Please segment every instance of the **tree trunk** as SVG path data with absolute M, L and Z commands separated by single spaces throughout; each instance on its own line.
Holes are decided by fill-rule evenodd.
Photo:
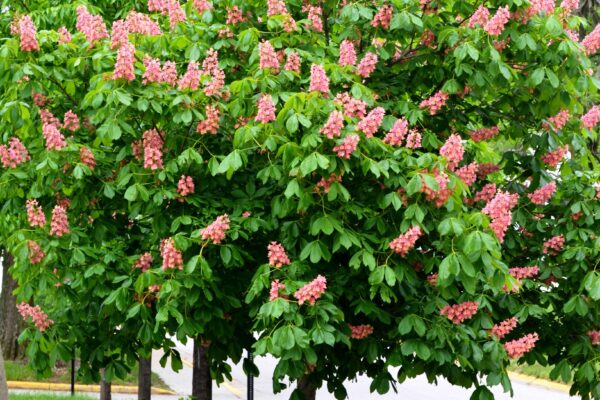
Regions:
M 0 343 L 0 400 L 8 400 L 8 391 L 6 377 L 5 367 L 4 363 L 4 359 L 2 355 L 2 347 Z
M 193 371 L 192 392 L 192 398 L 196 400 L 212 400 L 212 381 L 209 362 L 207 354 L 207 348 L 203 345 L 201 337 L 197 337 L 194 341 Z
M 111 400 L 111 382 L 107 382 L 105 379 L 105 373 L 103 369 L 102 371 L 102 378 L 100 384 L 100 400 Z
M 297 387 L 299 392 L 304 396 L 304 400 L 315 400 L 316 398 L 316 387 L 309 382 L 308 377 L 306 374 L 303 378 L 298 381 L 298 383 Z
M 138 400 L 151 400 L 151 385 L 152 387 L 151 377 L 152 373 L 151 368 L 151 354 L 148 358 L 144 358 L 140 357 L 139 362 L 139 371 L 138 394 Z
M 23 357 L 24 353 L 23 346 L 19 346 L 18 342 L 18 338 L 22 330 L 22 320 L 16 307 L 16 300 L 13 293 L 17 286 L 16 282 L 9 273 L 8 270 L 12 265 L 14 260 L 11 254 L 7 252 L 5 248 L 0 248 L 0 256 L 2 256 L 2 283 L 0 297 L 0 343 L 3 350 L 3 354 L 6 359 L 13 360 Z

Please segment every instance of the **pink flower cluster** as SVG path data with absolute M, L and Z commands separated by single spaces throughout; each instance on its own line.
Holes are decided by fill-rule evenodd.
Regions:
M 540 270 L 538 266 L 531 266 L 527 267 L 514 267 L 509 269 L 509 272 L 511 276 L 518 280 L 523 279 L 533 278 L 537 276 L 538 275 Z
M 446 158 L 447 162 L 448 160 L 447 167 L 452 171 L 454 171 L 462 160 L 464 155 L 464 148 L 461 137 L 456 134 L 452 134 L 440 149 L 440 155 Z
M 469 187 L 473 185 L 477 179 L 478 164 L 477 162 L 473 162 L 469 164 L 460 168 L 455 171 L 456 176 L 458 177 Z
M 31 159 L 27 150 L 20 140 L 16 137 L 12 137 L 9 141 L 9 145 L 0 145 L 0 159 L 4 168 L 15 168 L 19 165 Z
M 344 122 L 343 113 L 339 111 L 335 110 L 330 114 L 326 123 L 321 129 L 320 132 L 328 137 L 326 138 L 332 139 L 335 137 L 340 137 L 341 131 L 344 126 Z
M 519 358 L 529 351 L 535 347 L 535 343 L 540 339 L 537 333 L 532 333 L 534 334 L 529 334 L 521 338 L 505 343 L 504 347 L 510 359 L 511 358 Z
M 40 112 L 40 118 L 43 124 L 55 125 L 56 127 L 60 127 L 61 125 L 60 121 L 48 110 L 46 109 L 41 109 Z
M 268 69 L 272 69 L 275 74 L 279 71 L 279 62 L 277 56 L 273 47 L 268 41 L 264 41 L 258 44 L 259 50 L 259 57 L 260 55 L 259 67 L 264 70 Z
M 88 42 L 93 46 L 95 41 L 108 37 L 106 26 L 101 16 L 97 15 L 95 16 L 90 14 L 85 6 L 79 6 L 77 9 L 77 18 L 76 27 L 85 37 Z
M 148 11 L 157 11 L 164 15 L 169 16 L 170 27 L 172 28 L 178 23 L 182 21 L 186 20 L 186 15 L 178 0 L 148 0 Z M 194 5 L 198 9 L 196 0 Z M 201 1 L 201 3 L 205 3 L 205 1 Z
M 22 303 L 16 306 L 24 321 L 29 317 L 31 317 L 34 324 L 39 330 L 41 332 L 43 332 L 51 326 L 54 322 L 53 320 L 49 319 L 46 313 L 37 305 L 33 307 L 23 301 Z
M 364 78 L 368 78 L 375 69 L 378 61 L 378 57 L 377 54 L 368 51 L 358 64 L 357 69 L 358 74 Z
M 353 42 L 345 38 L 340 45 L 340 53 L 338 63 L 341 66 L 355 65 L 357 60 L 356 51 Z
M 142 82 L 146 84 L 153 82 L 160 83 L 162 82 L 167 83 L 173 86 L 177 83 L 177 75 L 176 64 L 171 61 L 167 61 L 161 69 L 161 60 L 145 55 L 143 59 L 143 63 L 145 67 L 145 71 L 143 75 Z
M 280 283 L 279 279 L 277 279 L 273 281 L 272 280 L 271 284 L 269 300 L 272 301 L 277 299 L 281 297 L 280 294 L 280 290 L 285 290 L 286 286 L 285 284 L 281 283 Z
M 32 96 L 34 104 L 39 107 L 43 107 L 47 104 L 48 100 L 47 96 L 44 95 L 40 93 L 34 92 L 32 92 Z
M 422 101 L 418 106 L 422 109 L 428 108 L 431 115 L 435 115 L 446 103 L 449 97 L 448 94 L 440 90 L 434 94 L 434 95 L 427 99 Z
M 594 105 L 586 114 L 581 117 L 581 121 L 584 127 L 588 128 L 589 130 L 593 129 L 600 120 L 600 106 L 598 105 Z
M 456 324 L 460 324 L 466 320 L 471 318 L 478 312 L 479 303 L 477 302 L 468 301 L 466 302 L 450 306 L 450 305 L 443 307 L 440 311 L 440 315 L 445 315 L 452 323 Z
M 359 325 L 355 326 L 349 324 L 349 328 L 351 329 L 351 339 L 361 340 L 369 336 L 374 332 L 374 328 L 370 325 Z
M 182 175 L 179 181 L 178 182 L 177 190 L 180 196 L 184 197 L 189 195 L 190 194 L 194 193 L 195 189 L 195 185 L 192 177 L 188 176 Z
M 64 115 L 64 117 L 63 128 L 69 130 L 73 132 L 79 129 L 80 127 L 80 122 L 78 116 L 70 110 L 68 110 Z
M 44 123 L 42 129 L 42 134 L 44 137 L 46 145 L 46 149 L 50 151 L 54 149 L 60 150 L 66 146 L 65 137 L 61 134 L 56 125 L 52 124 L 48 124 Z
M 469 134 L 473 141 L 478 142 L 491 139 L 499 133 L 499 129 L 496 125 L 496 127 L 481 128 L 474 131 L 470 131 Z
M 308 8 L 308 19 L 311 24 L 311 28 L 315 31 L 320 33 L 323 32 L 322 10 L 321 7 L 309 5 Z
M 298 304 L 301 305 L 307 302 L 311 305 L 314 305 L 316 301 L 320 298 L 325 291 L 327 287 L 327 282 L 325 277 L 319 274 L 315 279 L 299 289 L 294 293 L 294 297 L 298 300 Z
M 530 0 L 531 5 L 527 13 L 532 16 L 543 12 L 549 15 L 553 14 L 555 9 L 555 0 Z
M 342 158 L 349 159 L 351 155 L 356 149 L 360 140 L 359 136 L 355 134 L 350 134 L 345 137 L 342 143 L 334 147 L 333 151 L 337 153 L 338 156 Z
M 559 130 L 563 128 L 566 124 L 567 123 L 570 116 L 570 114 L 568 110 L 564 109 L 558 113 L 554 116 L 548 118 L 548 121 L 551 123 L 555 130 Z M 546 129 L 550 129 L 551 127 L 552 126 L 547 123 L 543 123 L 543 127 Z
M 24 15 L 19 18 L 17 27 L 18 31 L 17 33 L 20 38 L 20 49 L 23 51 L 39 51 L 40 47 L 36 37 L 37 29 L 29 15 Z
M 342 176 L 338 176 L 337 174 L 333 173 L 327 178 L 327 179 L 323 178 L 317 183 L 314 189 L 314 191 L 318 193 L 322 189 L 325 194 L 329 193 L 330 187 L 334 182 L 341 182 L 342 180 Z
M 528 196 L 532 203 L 539 205 L 543 205 L 547 203 L 552 197 L 556 190 L 556 183 L 553 181 L 536 190 L 532 193 L 528 194 Z
M 235 6 L 229 7 L 227 9 L 227 15 L 226 24 L 231 24 L 233 25 L 241 23 L 245 21 L 242 11 L 239 7 L 234 5 Z
M 422 236 L 423 232 L 419 226 L 413 226 L 405 233 L 400 235 L 394 239 L 390 242 L 389 247 L 396 253 L 404 257 L 408 254 L 408 253 L 414 246 L 417 240 Z
M 143 35 L 157 36 L 162 34 L 161 30 L 159 26 L 156 22 L 152 20 L 150 16 L 139 12 L 134 11 L 130 11 L 125 20 L 126 26 L 129 33 L 135 33 Z
M 503 321 L 498 324 L 494 325 L 490 332 L 492 336 L 493 336 L 499 339 L 503 338 L 511 332 L 517 325 L 518 321 L 516 317 L 512 317 Z
M 438 273 L 434 273 L 427 276 L 427 282 L 432 286 L 436 286 L 437 284 L 437 280 L 439 276 L 439 274 Z
M 569 150 L 569 146 L 565 145 L 560 147 L 553 151 L 548 153 L 541 157 L 541 160 L 545 163 L 550 167 L 555 168 L 562 160 L 566 154 Z
M 395 121 L 393 126 L 390 130 L 386 135 L 383 140 L 384 143 L 387 143 L 393 146 L 401 146 L 403 140 L 408 132 L 408 122 L 405 118 L 401 118 Z
M 203 14 L 206 11 L 213 8 L 212 4 L 210 3 L 206 0 L 193 0 L 192 2 L 194 7 L 197 11 L 199 14 Z
M 67 29 L 67 28 L 63 26 L 58 29 L 59 38 L 58 41 L 61 44 L 66 44 L 71 42 L 72 38 L 71 34 L 70 33 Z
M 600 330 L 591 331 L 593 330 L 587 332 L 587 335 L 590 339 L 593 346 L 600 344 Z
M 287 57 L 287 59 L 286 63 L 284 67 L 285 70 L 293 72 L 300 73 L 301 60 L 299 55 L 295 52 L 290 52 Z
M 168 238 L 161 241 L 160 248 L 160 252 L 163 259 L 162 266 L 162 270 L 175 269 L 183 270 L 183 260 L 181 252 L 176 248 L 173 238 Z
M 490 227 L 494 232 L 501 243 L 504 241 L 504 236 L 512 220 L 512 215 L 511 210 L 518 204 L 518 195 L 499 191 L 492 200 L 489 201 L 483 209 L 482 212 L 490 217 L 492 221 Z
M 363 118 L 366 113 L 366 109 L 367 105 L 363 100 L 356 99 L 351 96 L 346 92 L 342 93 L 338 93 L 335 98 L 335 103 L 342 106 L 344 110 L 344 114 L 349 117 Z
M 282 0 L 267 0 L 267 16 L 271 17 L 271 16 L 288 14 L 288 12 L 284 1 Z
M 53 209 L 52 213 L 50 234 L 55 236 L 60 237 L 70 232 L 69 224 L 67 215 L 66 210 L 62 205 L 56 205 Z
M 484 27 L 484 29 L 489 35 L 496 36 L 500 35 L 503 31 L 506 23 L 510 20 L 510 12 L 508 6 L 504 6 L 499 8 L 496 13 L 492 18 L 488 20 Z
M 226 236 L 225 232 L 230 228 L 230 221 L 228 215 L 224 214 L 225 215 L 218 216 L 215 221 L 214 221 L 205 228 L 200 231 L 203 239 L 208 239 L 212 240 L 214 244 L 220 244 L 225 237 Z
M 153 259 L 152 255 L 148 252 L 147 252 L 143 254 L 135 261 L 135 262 L 133 266 L 134 269 L 141 269 L 143 273 L 144 272 L 148 271 L 150 268 L 153 261 Z
M 562 13 L 563 18 L 567 16 L 573 11 L 577 10 L 579 7 L 579 0 L 563 0 L 560 5 L 560 6 L 563 10 L 563 15 Z
M 162 157 L 163 155 L 162 150 L 164 142 L 159 132 L 155 129 L 151 129 L 144 132 L 142 141 L 144 150 L 144 168 L 147 168 L 153 170 L 159 169 L 163 167 L 163 162 Z
M 375 134 L 379 128 L 383 120 L 385 114 L 385 110 L 381 107 L 376 107 L 365 117 L 358 122 L 356 129 L 363 132 L 367 138 L 371 138 Z
M 206 118 L 198 123 L 196 130 L 198 133 L 203 134 L 209 133 L 215 135 L 218 131 L 220 120 L 220 110 L 215 106 L 208 104 L 205 110 Z
M 411 129 L 407 137 L 405 146 L 408 148 L 415 149 L 420 148 L 422 139 L 419 131 L 415 129 Z
M 371 27 L 376 27 L 380 26 L 384 29 L 388 29 L 392 18 L 393 9 L 391 5 L 385 5 L 381 7 L 371 22 Z
M 44 213 L 42 208 L 36 199 L 30 199 L 26 201 L 26 205 L 28 221 L 31 227 L 37 227 L 43 228 L 46 223 L 46 217 Z
M 448 187 L 449 179 L 446 173 L 441 173 L 436 169 L 434 172 L 434 177 L 438 185 L 437 192 L 425 184 L 423 180 L 420 191 L 424 193 L 426 197 L 427 201 L 432 201 L 437 208 L 442 207 L 447 201 L 452 194 L 452 190 Z
M 585 48 L 585 53 L 588 55 L 594 54 L 600 47 L 600 24 L 598 24 L 591 33 L 584 37 L 580 44 Z
M 500 168 L 497 164 L 493 163 L 483 163 L 479 165 L 478 175 L 480 179 L 483 179 L 489 175 L 500 170 Z
M 268 246 L 268 251 L 269 265 L 273 266 L 277 268 L 281 268 L 283 266 L 290 264 L 290 260 L 287 255 L 283 246 L 277 242 L 273 241 Z
M 488 8 L 483 5 L 480 5 L 470 18 L 466 26 L 470 28 L 474 28 L 478 25 L 484 27 L 488 21 L 490 14 Z
M 134 68 L 135 58 L 135 46 L 128 42 L 122 45 L 119 49 L 117 53 L 117 60 L 115 66 L 114 72 L 113 79 L 124 79 L 130 81 L 135 80 L 135 72 Z
M 271 95 L 267 94 L 262 94 L 258 101 L 258 112 L 254 120 L 265 124 L 276 119 L 275 111 L 275 107 L 272 101 Z
M 329 80 L 322 65 L 312 64 L 311 67 L 310 82 L 309 91 L 314 91 L 321 92 L 325 94 L 329 94 Z
M 478 192 L 475 194 L 474 199 L 473 197 L 474 202 L 481 201 L 488 202 L 493 199 L 496 193 L 497 189 L 496 185 L 493 183 L 488 183 Z
M 199 64 L 195 61 L 190 61 L 185 74 L 179 79 L 178 84 L 179 90 L 187 90 L 185 89 L 193 90 L 197 90 L 199 86 L 201 73 L 199 68 Z
M 596 198 L 599 199 L 600 199 L 600 186 L 598 187 L 596 187 Z
M 42 249 L 35 241 L 29 239 L 28 244 L 28 251 L 29 259 L 31 264 L 36 264 L 42 261 L 45 256 L 45 254 Z
M 96 162 L 95 157 L 93 153 L 90 149 L 86 147 L 82 147 L 80 150 L 80 159 L 81 163 L 87 166 L 92 170 L 96 167 Z
M 563 235 L 558 235 L 549 239 L 543 243 L 543 253 L 546 254 L 556 255 L 557 253 L 561 251 L 564 245 L 565 241 L 565 239 Z

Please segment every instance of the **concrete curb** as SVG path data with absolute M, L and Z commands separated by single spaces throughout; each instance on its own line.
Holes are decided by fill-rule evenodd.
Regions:
M 22 381 L 8 381 L 8 388 L 11 389 L 36 390 L 53 391 L 70 391 L 71 385 L 63 383 L 32 382 Z M 111 389 L 113 393 L 128 394 L 137 394 L 137 387 L 135 386 L 112 385 Z M 96 393 L 100 391 L 100 385 L 91 385 L 75 384 L 75 392 L 92 392 Z M 172 391 L 160 388 L 156 388 L 152 387 L 152 394 L 158 394 L 175 395 L 176 393 Z
M 522 374 L 514 372 L 508 372 L 509 378 L 517 380 L 523 383 L 534 385 L 541 386 L 548 389 L 561 391 L 562 392 L 569 393 L 570 389 L 569 385 L 564 384 L 548 380 L 527 375 Z

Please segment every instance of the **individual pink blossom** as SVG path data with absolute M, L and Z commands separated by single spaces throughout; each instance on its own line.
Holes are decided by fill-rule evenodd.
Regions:
M 254 121 L 260 122 L 265 124 L 276 119 L 275 111 L 275 107 L 272 101 L 271 95 L 267 94 L 262 94 L 258 101 L 257 108 L 258 106 L 258 111 Z
M 63 206 L 57 205 L 53 208 L 52 213 L 50 235 L 60 237 L 66 234 L 70 233 L 69 223 L 67 215 L 66 210 Z
M 309 20 L 311 24 L 311 28 L 315 31 L 320 33 L 323 32 L 322 10 L 321 7 L 315 6 L 310 5 L 308 8 L 308 20 Z
M 209 133 L 215 135 L 218 131 L 219 127 L 220 115 L 220 111 L 217 106 L 211 105 L 210 104 L 206 106 L 205 113 L 207 114 L 205 119 L 199 122 L 196 129 L 198 133 L 203 134 Z
M 334 147 L 333 151 L 337 153 L 338 156 L 342 158 L 349 159 L 351 155 L 356 149 L 360 140 L 359 136 L 355 134 L 352 134 L 345 137 L 342 143 Z
M 560 163 L 566 154 L 569 150 L 568 144 L 560 147 L 553 151 L 548 153 L 541 157 L 541 160 L 549 166 L 549 167 L 554 168 Z
M 54 124 L 43 124 L 42 133 L 44 137 L 46 145 L 46 149 L 50 151 L 51 150 L 60 150 L 66 146 L 65 138 L 60 132 Z
M 367 52 L 363 58 L 362 58 L 357 67 L 358 74 L 364 78 L 368 78 L 375 69 L 378 61 L 378 57 L 377 54 L 371 52 Z
M 539 274 L 540 270 L 538 266 L 531 266 L 527 267 L 514 267 L 509 269 L 509 271 L 510 275 L 519 280 L 522 279 L 534 278 L 535 277 Z
M 143 254 L 134 262 L 133 267 L 135 269 L 141 269 L 143 273 L 144 272 L 148 271 L 151 267 L 153 260 L 151 253 L 147 252 Z
M 470 18 L 466 26 L 470 28 L 475 28 L 477 24 L 483 27 L 487 24 L 490 14 L 489 10 L 486 6 L 482 4 L 477 9 Z
M 565 239 L 564 235 L 558 235 L 549 239 L 543 243 L 543 253 L 546 254 L 557 255 L 562 249 L 565 243 Z
M 290 260 L 287 255 L 283 246 L 277 242 L 273 241 L 268 246 L 268 251 L 269 265 L 273 266 L 277 268 L 281 268 L 283 266 L 290 264 Z
M 117 53 L 117 60 L 115 66 L 114 72 L 113 79 L 124 79 L 130 81 L 135 80 L 135 72 L 134 68 L 135 58 L 135 47 L 132 43 L 127 42 L 120 47 Z
M 556 183 L 553 181 L 536 190 L 532 193 L 528 194 L 528 196 L 532 203 L 539 205 L 543 205 L 547 203 L 552 197 L 556 190 Z
M 560 130 L 565 126 L 568 121 L 570 114 L 568 110 L 564 109 L 559 112 L 559 113 L 552 117 L 549 117 L 548 120 L 552 125 L 550 125 L 547 123 L 543 123 L 542 125 L 545 129 L 549 129 L 552 127 L 556 130 Z
M 26 201 L 26 205 L 28 221 L 31 227 L 38 227 L 43 228 L 46 222 L 46 217 L 44 213 L 42 208 L 36 199 L 30 199 Z
M 183 90 L 187 89 L 192 90 L 197 90 L 199 86 L 201 73 L 199 68 L 199 64 L 195 61 L 191 61 L 188 65 L 186 73 L 180 78 L 178 84 L 179 90 Z
M 351 339 L 360 340 L 361 340 L 371 335 L 374 331 L 374 330 L 373 326 L 369 325 L 359 325 L 355 326 L 349 324 L 349 328 L 351 329 Z
M 389 144 L 393 146 L 401 146 L 402 142 L 407 134 L 408 132 L 408 122 L 405 118 L 401 118 L 395 121 L 393 126 L 383 139 L 384 142 Z
M 96 163 L 95 157 L 93 153 L 90 149 L 86 147 L 82 147 L 80 150 L 80 159 L 81 163 L 87 166 L 92 170 L 94 170 Z
M 29 239 L 28 244 L 28 252 L 29 260 L 31 264 L 36 264 L 40 262 L 44 259 L 45 255 L 45 254 L 42 249 L 35 241 Z
M 325 194 L 329 193 L 330 187 L 333 183 L 338 182 L 342 182 L 342 176 L 340 176 L 334 173 L 332 173 L 327 179 L 323 178 L 316 184 L 314 190 L 316 193 L 320 193 L 321 189 L 322 189 Z
M 65 26 L 63 26 L 58 29 L 59 38 L 58 41 L 61 44 L 67 44 L 71 42 L 72 41 L 72 37 L 70 32 L 69 32 Z
M 79 129 L 80 127 L 80 122 L 78 116 L 70 110 L 68 110 L 64 115 L 64 117 L 63 128 L 69 130 L 73 132 Z
M 512 331 L 517 325 L 518 321 L 516 317 L 512 317 L 501 322 L 493 326 L 490 332 L 490 334 L 498 339 L 502 339 Z
M 504 236 L 512 220 L 512 214 L 511 210 L 518 204 L 518 194 L 510 194 L 506 192 L 498 191 L 494 198 L 489 201 L 483 209 L 482 212 L 490 217 L 492 221 L 490 227 L 494 232 L 501 244 L 504 240 Z
M 488 183 L 478 192 L 475 195 L 473 199 L 474 202 L 481 201 L 488 202 L 493 199 L 496 193 L 497 189 L 496 185 L 493 183 Z
M 151 129 L 144 132 L 142 142 L 143 146 L 144 160 L 144 167 L 149 169 L 154 170 L 163 168 L 162 151 L 164 142 L 159 132 L 155 129 Z
M 390 242 L 389 247 L 396 253 L 404 257 L 408 254 L 408 253 L 414 246 L 417 240 L 422 236 L 423 232 L 419 226 L 413 226 L 405 233 L 400 235 L 396 238 Z
M 287 59 L 286 63 L 284 67 L 285 70 L 293 72 L 300 73 L 301 60 L 299 55 L 295 52 L 290 52 L 287 57 Z
M 264 41 L 259 44 L 259 57 L 260 55 L 259 67 L 264 70 L 268 69 L 272 69 L 275 74 L 279 71 L 279 62 L 276 54 L 274 49 L 269 41 Z
M 357 57 L 355 48 L 353 42 L 345 38 L 340 45 L 340 52 L 338 64 L 341 66 L 355 65 L 357 61 Z
M 385 110 L 381 107 L 376 107 L 365 117 L 358 122 L 356 129 L 363 132 L 367 138 L 371 138 L 375 134 L 379 128 L 383 120 L 385 114 Z
M 600 330 L 591 330 L 587 332 L 587 335 L 590 339 L 593 346 L 600 344 Z
M 325 94 L 329 94 L 329 80 L 322 65 L 314 64 L 311 67 L 310 84 L 309 91 L 316 91 L 321 92 Z
M 453 323 L 457 325 L 460 324 L 466 320 L 471 318 L 478 312 L 479 302 L 468 301 L 458 304 L 452 306 L 448 305 L 444 307 L 440 310 L 440 315 L 444 315 Z
M 418 106 L 422 109 L 428 108 L 431 115 L 435 115 L 446 103 L 449 97 L 448 94 L 440 90 L 434 94 L 434 95 L 427 99 L 422 101 Z
M 421 134 L 418 130 L 414 129 L 411 129 L 407 137 L 405 146 L 408 148 L 412 149 L 416 149 L 421 147 L 421 140 L 422 142 Z
M 535 343 L 539 340 L 539 336 L 536 332 L 532 334 L 529 334 L 521 338 L 505 343 L 504 347 L 509 357 L 514 359 L 519 358 L 529 351 L 535 347 Z
M 27 320 L 27 318 L 31 317 L 34 324 L 39 330 L 41 332 L 43 332 L 51 326 L 54 322 L 53 320 L 49 319 L 47 314 L 37 305 L 33 307 L 26 303 L 22 302 L 16 306 L 18 311 L 24 320 Z
M 356 99 L 351 96 L 346 92 L 342 93 L 338 93 L 335 98 L 335 103 L 342 106 L 344 110 L 344 114 L 348 117 L 352 117 L 363 118 L 366 114 L 366 109 L 367 105 L 363 100 Z
M 500 35 L 503 31 L 506 23 L 510 20 L 510 12 L 508 6 L 504 6 L 499 8 L 494 16 L 490 19 L 488 21 L 483 28 L 489 35 L 496 36 Z
M 160 251 L 162 259 L 162 270 L 176 269 L 183 270 L 183 258 L 181 252 L 175 247 L 175 243 L 173 238 L 168 238 L 161 241 L 160 247 Z
M 190 194 L 194 193 L 195 189 L 193 178 L 189 176 L 182 175 L 179 181 L 178 180 L 178 185 L 177 190 L 180 196 L 184 197 L 189 195 Z
M 591 33 L 590 33 L 582 39 L 581 44 L 584 48 L 586 54 L 591 55 L 595 53 L 600 47 L 600 24 L 598 24 Z
M 385 5 L 381 7 L 371 22 L 371 26 L 376 27 L 380 26 L 384 29 L 388 29 L 392 18 L 393 8 L 391 5 Z
M 280 292 L 281 290 L 285 290 L 286 286 L 285 284 L 281 283 L 280 283 L 279 279 L 275 279 L 275 280 L 271 282 L 269 301 L 273 301 L 281 297 Z
M 499 131 L 499 127 L 495 126 L 496 127 L 481 128 L 474 131 L 470 131 L 469 134 L 473 141 L 478 142 L 485 141 L 483 140 L 488 140 L 498 135 Z
M 108 37 L 108 34 L 105 23 L 100 15 L 91 15 L 85 6 L 77 6 L 77 18 L 76 27 L 85 37 L 88 42 L 93 46 L 95 41 Z
M 0 145 L 0 159 L 4 168 L 15 168 L 19 165 L 31 159 L 27 150 L 20 140 L 16 137 L 12 137 L 9 141 L 9 145 Z
M 215 221 L 210 224 L 205 228 L 201 230 L 201 234 L 203 239 L 208 239 L 212 240 L 214 244 L 220 244 L 225 237 L 226 236 L 225 232 L 230 228 L 230 221 L 228 215 L 224 214 L 225 215 L 218 216 Z
M 327 282 L 325 277 L 319 274 L 315 279 L 299 289 L 294 293 L 294 297 L 298 300 L 298 304 L 301 305 L 307 302 L 311 305 L 314 305 L 316 301 L 320 298 L 325 291 L 327 287 Z
M 440 150 L 440 155 L 446 158 L 448 168 L 453 171 L 457 168 L 459 163 L 462 161 L 464 153 L 464 148 L 461 137 L 456 134 L 452 134 L 443 145 Z
M 193 0 L 193 5 L 199 14 L 203 14 L 204 12 L 213 8 L 212 4 L 206 0 Z
M 343 113 L 339 111 L 335 110 L 331 112 L 325 125 L 321 128 L 320 132 L 328 137 L 326 138 L 332 139 L 335 137 L 340 137 L 341 131 L 344 126 L 344 122 Z
M 477 162 L 473 162 L 469 164 L 460 168 L 455 171 L 456 176 L 464 182 L 469 187 L 473 185 L 477 179 L 478 164 Z
M 36 27 L 33 22 L 29 15 L 24 15 L 19 18 L 18 23 L 18 32 L 20 39 L 20 49 L 27 52 L 34 51 L 39 51 L 40 47 L 36 37 L 37 31 Z
M 581 117 L 581 121 L 584 127 L 591 130 L 595 127 L 600 120 L 600 106 L 598 105 L 594 105 L 586 114 Z M 600 31 L 599 34 L 600 36 Z
M 267 16 L 271 17 L 271 16 L 288 14 L 288 10 L 287 9 L 284 1 L 282 0 L 267 0 Z

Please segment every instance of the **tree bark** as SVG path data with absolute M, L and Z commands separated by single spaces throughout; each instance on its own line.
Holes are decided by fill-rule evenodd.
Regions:
M 3 354 L 6 359 L 13 360 L 24 357 L 24 348 L 18 344 L 18 338 L 22 330 L 22 320 L 16 307 L 16 299 L 13 293 L 17 286 L 16 282 L 9 273 L 8 270 L 13 264 L 14 260 L 11 254 L 4 248 L 0 248 L 0 255 L 2 258 L 2 283 L 0 297 L 0 343 L 3 350 Z
M 304 396 L 304 400 L 315 400 L 316 398 L 316 387 L 312 384 L 309 382 L 308 377 L 306 374 L 303 378 L 298 381 L 298 385 L 297 386 L 299 392 Z
M 207 348 L 203 345 L 201 337 L 197 337 L 194 341 L 193 371 L 192 392 L 192 398 L 196 400 L 212 400 L 212 380 L 210 372 L 210 366 L 207 354 Z
M 139 370 L 138 393 L 138 400 L 151 400 L 151 389 L 152 385 L 151 378 L 152 374 L 151 367 L 151 354 L 148 358 L 144 358 L 140 357 L 139 362 Z
M 4 359 L 2 355 L 2 347 L 0 343 L 0 400 L 8 400 L 8 392 L 6 376 L 4 361 Z
M 111 395 L 111 382 L 107 382 L 105 379 L 105 373 L 103 369 L 102 371 L 102 378 L 100 384 L 100 400 L 111 400 L 112 396 Z

